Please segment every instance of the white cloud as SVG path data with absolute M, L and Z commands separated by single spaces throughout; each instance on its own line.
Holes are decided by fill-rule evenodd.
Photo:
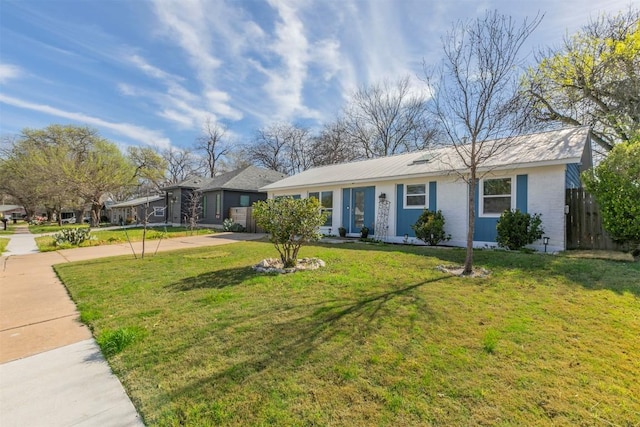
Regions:
M 17 66 L 10 64 L 0 64 L 0 83 L 6 83 L 7 81 L 21 77 L 23 73 L 21 68 Z
M 16 107 L 51 115 L 110 130 L 117 134 L 121 135 L 146 145 L 157 147 L 163 149 L 171 147 L 171 141 L 167 138 L 163 136 L 161 132 L 156 131 L 128 123 L 117 123 L 90 116 L 83 113 L 66 111 L 47 105 L 41 104 L 37 104 L 0 94 L 0 102 Z
M 230 120 L 238 120 L 242 119 L 242 113 L 231 106 L 229 94 L 216 87 L 220 67 L 224 62 L 214 54 L 214 46 L 224 43 L 228 40 L 241 40 L 241 35 L 235 34 L 229 29 L 224 13 L 226 9 L 222 3 L 211 3 L 200 0 L 186 1 L 175 1 L 159 0 L 154 2 L 155 12 L 159 22 L 161 30 L 183 49 L 190 65 L 196 72 L 197 78 L 203 89 L 204 96 L 199 100 L 203 107 L 210 109 L 211 113 Z M 214 40 L 213 29 L 219 25 L 223 28 L 227 36 L 224 40 Z M 259 36 L 260 32 L 258 27 L 248 25 L 251 34 Z M 167 76 L 159 73 L 157 69 L 151 69 L 160 79 L 169 80 Z M 214 22 L 209 21 L 212 9 L 216 10 Z M 167 82 L 171 89 L 177 89 L 177 82 Z M 238 49 L 241 43 L 235 41 L 233 45 Z

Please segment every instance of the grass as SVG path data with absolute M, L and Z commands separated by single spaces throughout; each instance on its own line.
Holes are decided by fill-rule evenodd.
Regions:
M 92 229 L 91 234 L 93 239 L 83 242 L 80 247 L 125 243 L 127 242 L 127 235 L 131 242 L 142 241 L 143 229 L 141 226 L 136 228 L 132 228 L 113 230 L 105 230 L 103 231 Z M 216 232 L 210 229 L 199 228 L 192 231 L 185 227 L 153 227 L 147 228 L 146 237 L 147 240 L 157 240 L 163 238 L 170 238 L 197 235 L 204 235 Z M 36 237 L 36 244 L 41 252 L 45 252 L 71 248 L 71 245 L 56 246 L 53 236 L 44 236 Z
M 44 223 L 37 225 L 29 225 L 29 231 L 33 234 L 37 234 L 50 233 L 57 232 L 63 229 L 88 227 L 88 224 L 64 224 L 60 226 L 56 223 Z
M 326 425 L 370 426 L 375 425 L 636 425 L 640 419 L 640 315 L 640 264 L 495 251 L 476 251 L 476 264 L 491 271 L 490 277 L 475 279 L 453 277 L 436 270 L 437 265 L 463 262 L 464 251 L 364 244 L 320 245 L 303 248 L 300 255 L 319 257 L 328 262 L 325 269 L 280 276 L 254 274 L 250 265 L 276 254 L 270 243 L 251 242 L 161 254 L 143 260 L 105 259 L 55 266 L 98 341 L 127 341 L 107 357 L 147 425 L 321 426 Z M 108 338 L 117 330 L 129 331 L 133 337 Z
M 8 238 L 0 237 L 0 254 L 4 252 L 8 244 L 10 239 Z
M 0 235 L 9 235 L 13 234 L 16 227 L 17 226 L 12 223 L 12 221 L 7 221 L 6 226 L 7 230 L 4 230 L 4 226 L 2 221 L 0 221 Z

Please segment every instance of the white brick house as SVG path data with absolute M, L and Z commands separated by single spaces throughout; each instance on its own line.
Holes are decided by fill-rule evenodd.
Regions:
M 338 227 L 345 227 L 350 235 L 357 236 L 361 227 L 367 226 L 372 234 L 391 242 L 401 242 L 414 236 L 411 227 L 424 208 L 443 211 L 446 222 L 446 230 L 453 238 L 446 244 L 463 247 L 466 243 L 468 186 L 459 176 L 465 173 L 461 160 L 451 146 L 427 151 L 415 152 L 374 159 L 314 168 L 263 187 L 269 196 L 317 197 L 330 216 L 326 224 L 321 229 L 322 233 L 338 234 Z M 550 238 L 548 251 L 565 250 L 565 189 L 580 187 L 580 172 L 592 166 L 590 131 L 588 127 L 574 127 L 565 129 L 515 137 L 508 141 L 508 147 L 481 166 L 476 191 L 476 219 L 474 242 L 476 246 L 495 246 L 497 220 L 504 208 L 519 209 L 524 212 L 541 214 L 545 236 Z M 537 250 L 543 249 L 542 240 L 530 246 Z

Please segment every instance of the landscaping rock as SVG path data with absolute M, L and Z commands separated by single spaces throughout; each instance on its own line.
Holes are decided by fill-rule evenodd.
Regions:
M 281 260 L 276 258 L 268 258 L 261 261 L 252 268 L 257 272 L 262 273 L 276 273 L 281 274 L 292 273 L 301 270 L 314 270 L 327 265 L 323 260 L 316 258 L 308 258 L 298 259 L 296 267 L 290 268 L 285 268 Z

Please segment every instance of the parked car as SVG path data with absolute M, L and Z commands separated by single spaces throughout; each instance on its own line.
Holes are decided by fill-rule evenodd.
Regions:
M 75 216 L 72 216 L 68 217 L 62 217 L 61 222 L 63 224 L 74 224 L 76 223 L 76 219 Z

